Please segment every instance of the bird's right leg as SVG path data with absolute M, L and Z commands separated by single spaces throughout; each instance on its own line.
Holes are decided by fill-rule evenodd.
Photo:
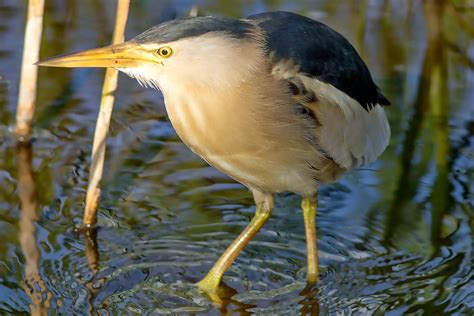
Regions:
M 268 219 L 271 213 L 271 209 L 273 208 L 273 196 L 269 194 L 265 194 L 255 190 L 253 190 L 254 198 L 257 206 L 255 215 L 249 224 L 224 252 L 205 277 L 201 281 L 197 283 L 198 287 L 208 293 L 213 293 L 217 291 L 221 282 L 224 273 L 228 269 L 238 256 L 263 226 Z

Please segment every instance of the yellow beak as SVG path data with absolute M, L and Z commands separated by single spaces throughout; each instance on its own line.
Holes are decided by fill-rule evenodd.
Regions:
M 132 68 L 137 67 L 145 62 L 160 63 L 160 59 L 151 51 L 144 50 L 134 43 L 128 42 L 118 44 L 84 51 L 80 52 L 58 56 L 44 61 L 37 62 L 36 65 L 54 67 L 65 67 L 69 68 L 76 67 L 88 67 L 111 68 Z

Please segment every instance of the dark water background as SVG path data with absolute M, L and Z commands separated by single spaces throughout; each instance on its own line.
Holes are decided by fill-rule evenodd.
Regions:
M 81 222 L 93 133 L 104 71 L 93 69 L 40 69 L 33 147 L 17 148 L 12 134 L 16 106 L 26 8 L 26 1 L 0 0 L 0 314 L 22 313 L 85 314 L 95 311 L 102 315 L 124 313 L 218 313 L 228 311 L 263 314 L 355 314 L 472 315 L 474 306 L 473 261 L 474 123 L 474 1 L 462 1 L 282 1 L 169 1 L 133 0 L 127 31 L 127 39 L 162 21 L 187 14 L 194 3 L 206 14 L 239 17 L 268 10 L 289 10 L 321 20 L 348 37 L 366 61 L 374 77 L 393 105 L 387 108 L 393 134 L 389 147 L 377 163 L 348 173 L 340 182 L 321 188 L 318 227 L 322 279 L 318 286 L 305 292 L 305 240 L 298 196 L 279 195 L 272 218 L 224 277 L 229 294 L 214 304 L 190 285 L 202 277 L 254 213 L 251 193 L 192 154 L 178 139 L 166 117 L 161 96 L 155 91 L 142 89 L 135 81 L 121 75 L 109 142 L 96 241 L 74 234 L 74 225 Z M 115 1 L 47 0 L 41 57 L 109 44 L 113 27 Z

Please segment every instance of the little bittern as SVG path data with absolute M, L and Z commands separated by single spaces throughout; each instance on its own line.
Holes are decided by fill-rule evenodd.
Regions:
M 385 149 L 389 141 L 390 131 L 383 105 L 390 104 L 374 83 L 366 66 L 356 51 L 344 37 L 324 24 L 296 14 L 284 12 L 255 14 L 245 19 L 236 20 L 217 17 L 197 17 L 165 22 L 150 29 L 125 43 L 71 54 L 44 61 L 39 65 L 58 67 L 110 67 L 115 68 L 135 78 L 143 85 L 157 88 L 162 91 L 170 120 L 182 140 L 193 151 L 215 167 L 246 186 L 252 191 L 256 205 L 256 214 L 245 229 L 221 256 L 204 279 L 197 284 L 210 293 L 218 288 L 224 273 L 266 222 L 274 205 L 273 194 L 288 191 L 301 195 L 307 247 L 307 280 L 312 283 L 319 279 L 316 230 L 316 195 L 319 184 L 336 181 L 346 170 L 373 162 Z

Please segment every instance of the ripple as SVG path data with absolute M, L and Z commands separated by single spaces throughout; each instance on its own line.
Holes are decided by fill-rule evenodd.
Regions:
M 317 220 L 321 282 L 307 287 L 305 237 L 299 197 L 291 194 L 278 195 L 272 217 L 224 276 L 225 285 L 220 297 L 210 297 L 197 290 L 193 284 L 205 275 L 218 257 L 249 222 L 255 211 L 251 192 L 202 161 L 181 143 L 164 114 L 162 99 L 155 91 L 142 89 L 129 79 L 121 76 L 107 148 L 106 168 L 102 186 L 97 235 L 76 235 L 74 225 L 81 222 L 88 178 L 93 130 L 103 77 L 101 72 L 90 70 L 69 71 L 41 69 L 31 158 L 27 170 L 36 190 L 31 197 L 35 210 L 23 210 L 18 186 L 19 162 L 13 135 L 19 70 L 24 27 L 25 2 L 9 0 L 0 3 L 2 46 L 0 50 L 0 266 L 0 314 L 27 314 L 37 303 L 53 314 L 241 314 L 274 315 L 315 314 L 328 315 L 471 314 L 474 307 L 472 227 L 473 124 L 472 107 L 474 78 L 462 53 L 472 42 L 470 33 L 460 29 L 464 23 L 451 22 L 469 20 L 468 10 L 446 10 L 443 20 L 451 42 L 461 44 L 454 49 L 448 45 L 429 50 L 434 40 L 425 42 L 426 10 L 405 10 L 404 6 L 369 4 L 365 30 L 374 31 L 354 37 L 381 44 L 378 54 L 366 54 L 374 66 L 397 71 L 379 72 L 377 80 L 395 104 L 387 109 L 393 133 L 390 146 L 377 163 L 348 173 L 337 183 L 320 187 Z M 45 20 L 45 53 L 82 49 L 90 41 L 103 42 L 108 36 L 105 28 L 96 29 L 106 21 L 99 1 L 52 1 L 49 5 L 49 18 Z M 321 11 L 325 21 L 351 31 L 354 10 L 343 1 L 332 1 L 330 6 L 310 1 L 283 1 L 271 7 L 308 13 Z M 132 9 L 141 19 L 130 19 L 130 35 L 168 15 L 185 15 L 191 5 L 175 1 L 142 1 Z M 222 1 L 202 2 L 204 12 L 235 16 L 261 9 L 263 5 L 228 6 Z M 92 23 L 77 23 L 84 12 L 93 12 L 88 17 Z M 414 54 L 392 54 L 404 50 L 407 42 Z M 387 28 L 374 28 L 382 19 Z M 412 45 L 414 40 L 424 45 Z

